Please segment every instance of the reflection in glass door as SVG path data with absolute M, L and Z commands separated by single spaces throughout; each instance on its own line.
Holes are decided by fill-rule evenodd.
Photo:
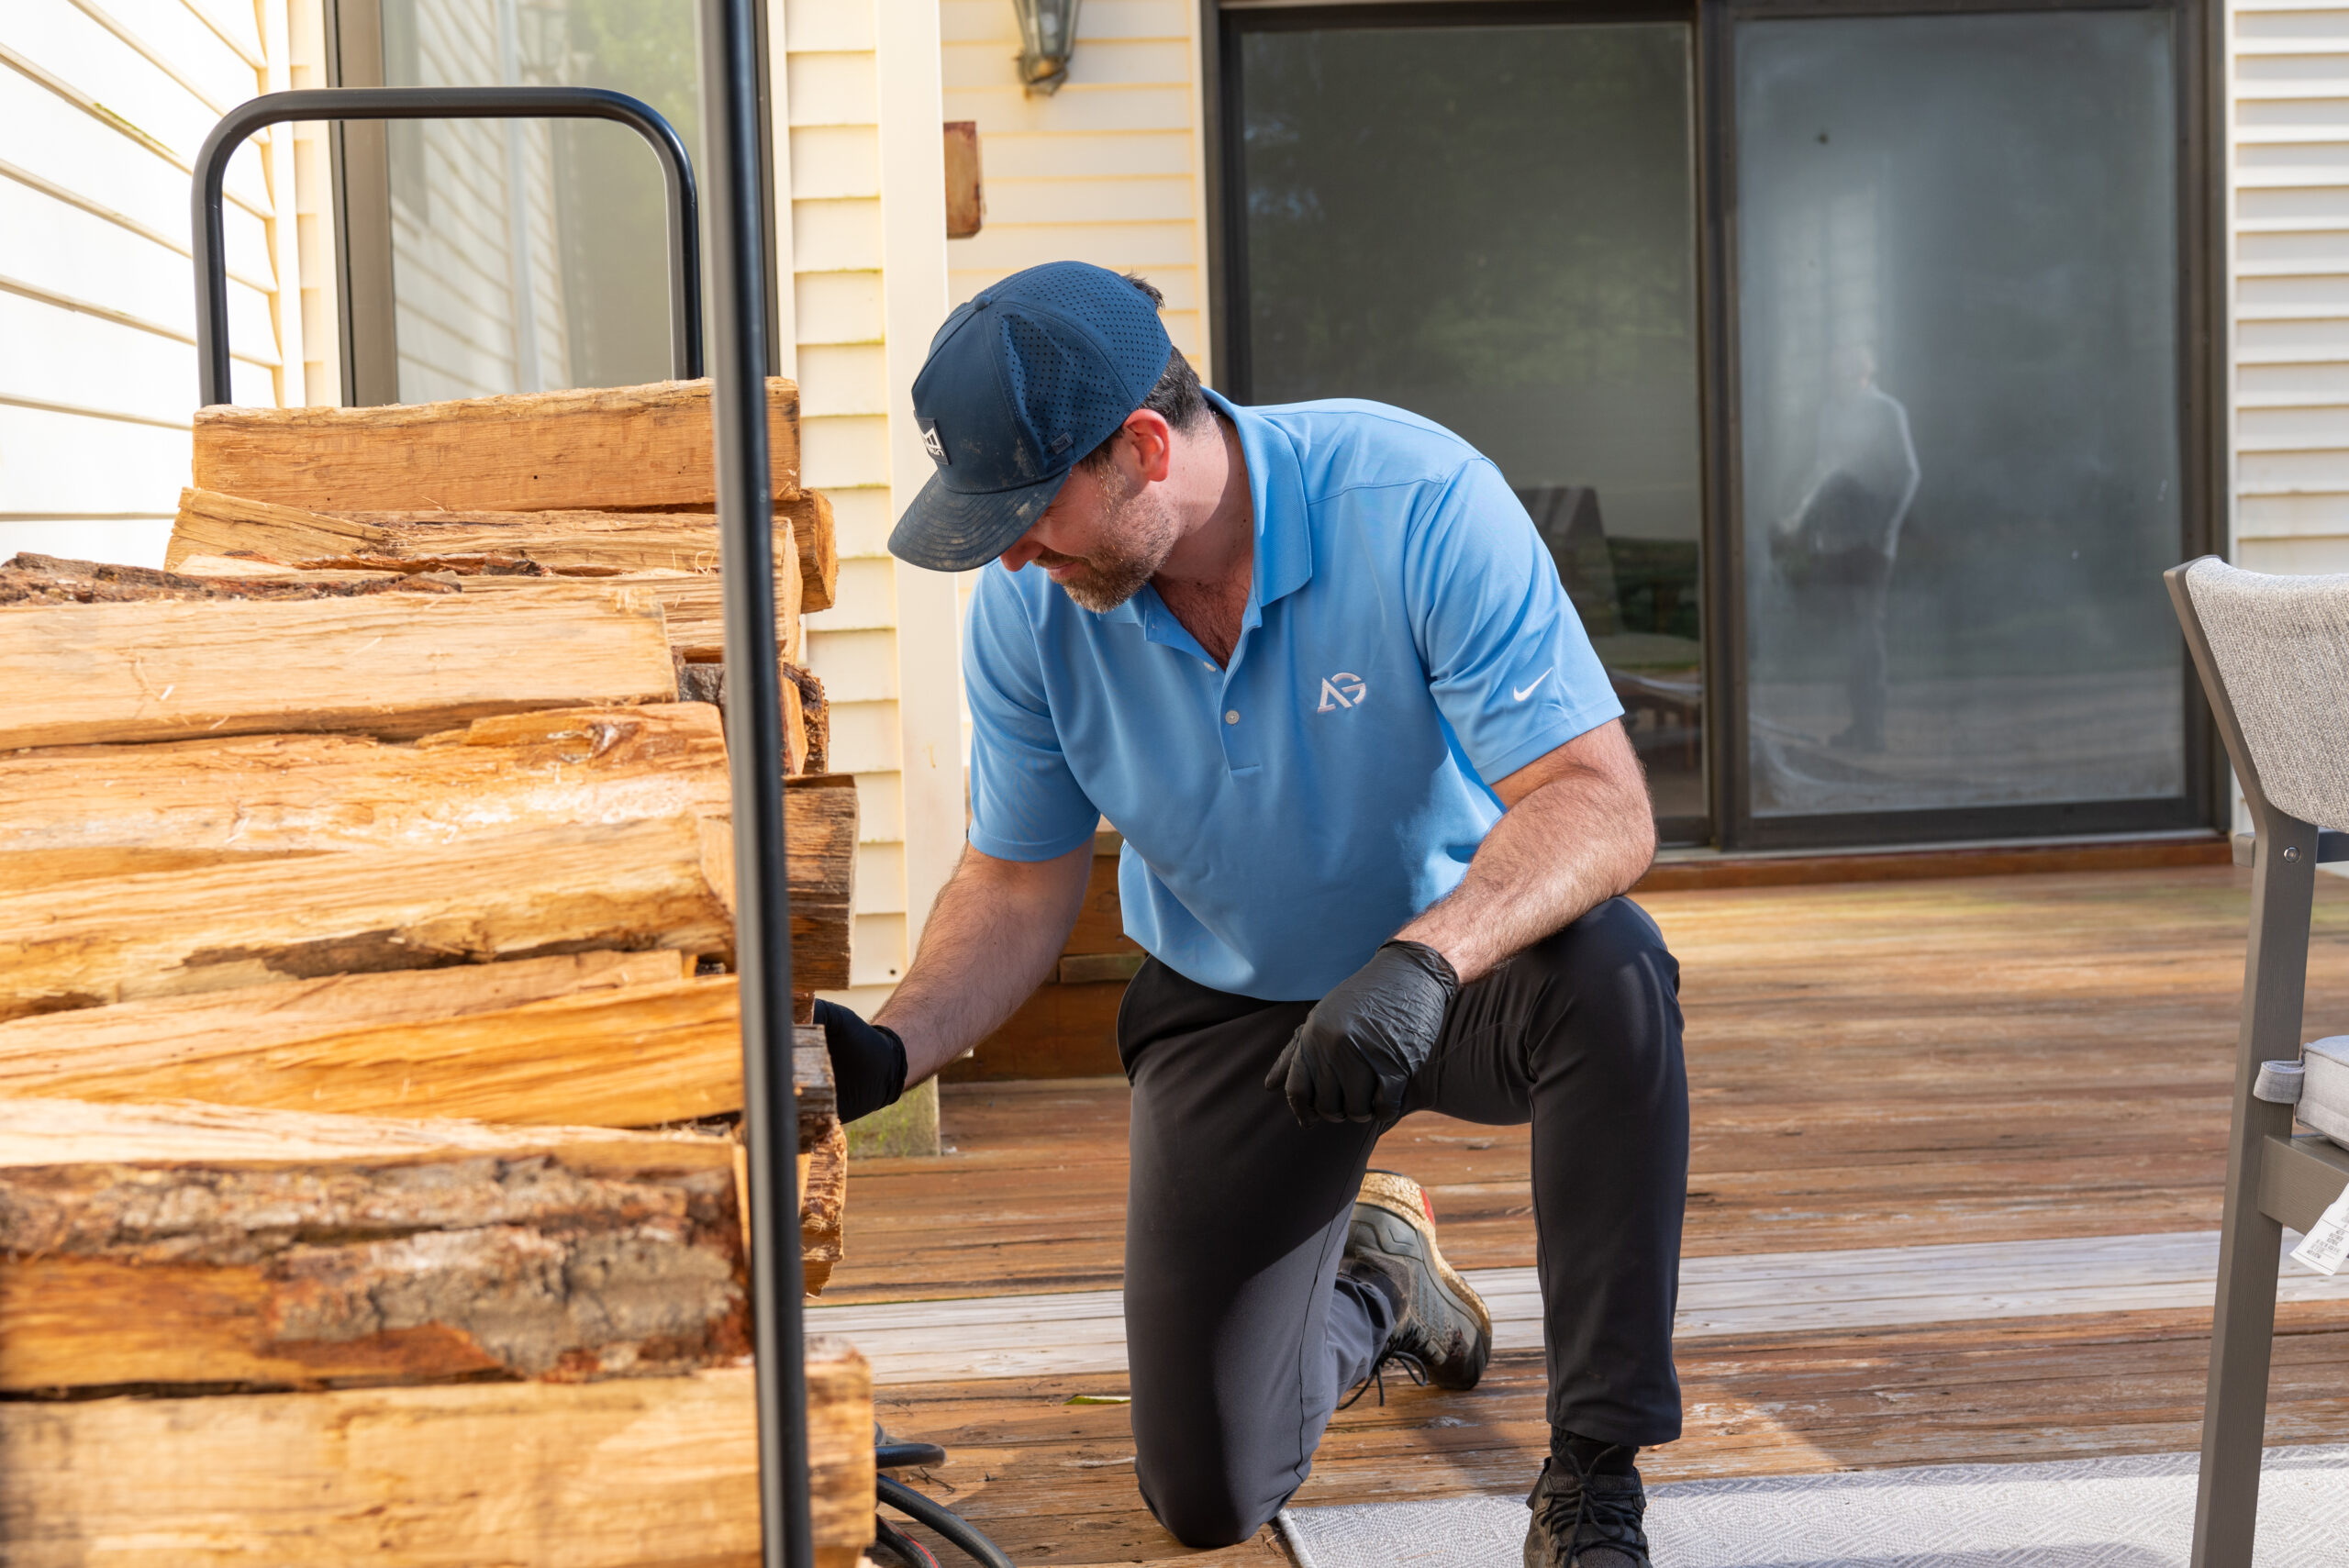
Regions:
M 632 129 L 598 120 L 449 120 L 394 122 L 388 128 L 390 227 L 398 397 L 401 402 L 656 381 L 670 375 L 665 195 L 659 163 Z M 695 0 L 379 0 L 384 82 L 394 85 L 567 84 L 615 88 L 645 100 L 668 119 L 697 159 L 699 110 Z
M 1540 528 L 1626 707 L 1668 841 L 1708 837 L 1698 572 L 1702 506 L 1688 28 L 1678 22 L 1485 26 L 1300 25 L 1294 17 L 1230 10 L 1224 25 L 1238 29 L 1222 80 L 1235 105 L 1230 186 L 1238 201 L 1234 288 L 1245 312 L 1223 379 L 1246 402 L 1360 396 L 1406 407 L 1456 430 L 1498 464 Z
M 1735 274 L 1746 672 L 1743 804 L 1759 829 L 1779 818 L 1785 840 L 1908 837 L 1895 813 L 1969 813 L 1985 828 L 2023 807 L 2046 829 L 2077 806 L 2079 827 L 2152 826 L 2163 803 L 2190 821 L 2180 650 L 2158 573 L 2180 557 L 2182 530 L 2176 82 L 2168 12 L 2114 10 L 1745 21 L 1734 30 Z

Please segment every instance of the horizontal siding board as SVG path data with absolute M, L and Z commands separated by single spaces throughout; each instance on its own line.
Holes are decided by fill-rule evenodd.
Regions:
M 993 133 L 1157 131 L 1189 128 L 1192 90 L 1188 84 L 1138 87 L 1091 86 L 1074 81 L 1050 98 L 1026 97 L 1014 83 L 1001 92 L 963 91 L 953 95 L 957 117 L 978 118 L 982 127 L 983 157 L 985 138 Z
M 1077 53 L 1083 56 L 1088 44 L 1139 39 L 1183 39 L 1188 36 L 1190 19 L 1186 0 L 1084 0 L 1077 22 Z M 1002 0 L 941 0 L 941 36 L 948 44 L 998 43 L 1017 48 L 1018 35 L 1010 6 Z
M 846 573 L 848 562 L 860 559 L 859 573 L 874 567 L 886 570 L 890 565 L 885 544 L 896 519 L 889 486 L 879 483 L 851 488 L 837 488 L 828 493 L 833 505 L 837 546 Z M 861 590 L 854 584 L 841 591 L 837 603 L 862 603 Z
M 1104 224 L 1069 223 L 984 228 L 979 236 L 964 242 L 957 264 L 1014 270 L 1062 259 L 1084 260 L 1118 271 L 1190 266 L 1195 261 L 1195 230 L 1189 222 Z
M 789 121 L 793 127 L 829 125 L 874 125 L 879 121 L 879 89 L 874 60 L 870 53 L 807 53 L 795 50 L 787 57 Z
M 833 272 L 800 272 L 794 278 L 797 341 L 802 345 L 829 343 L 879 343 L 885 336 L 882 275 L 877 270 Z
M 893 701 L 836 704 L 829 708 L 829 761 L 835 770 L 855 773 L 900 771 L 902 744 L 896 704 Z
M 877 43 L 876 19 L 873 5 L 853 0 L 786 0 L 785 6 L 786 47 L 793 50 L 871 51 Z
M 895 562 L 885 553 L 858 555 L 841 561 L 834 604 L 823 613 L 820 622 L 810 622 L 828 635 L 868 629 L 885 629 L 896 626 Z
M 1078 135 L 1052 131 L 1016 131 L 994 128 L 983 119 L 981 136 L 984 170 L 986 181 L 1036 178 L 1108 178 L 1190 175 L 1194 172 L 1194 141 L 1188 126 Z M 967 118 L 979 117 L 987 106 L 985 101 L 961 106 L 950 95 L 949 112 Z
M 1188 83 L 1193 77 L 1188 43 L 1179 37 L 1168 39 L 1080 41 L 1071 58 L 1068 80 L 1062 91 Z M 948 44 L 941 52 L 944 83 L 950 93 L 986 90 L 1022 94 L 1014 61 L 1008 58 L 1001 43 Z
M 870 125 L 806 125 L 794 130 L 790 138 L 791 191 L 795 199 L 880 197 L 881 186 L 878 128 Z
M 0 514 L 171 513 L 188 477 L 192 439 L 188 431 L 52 413 L 0 403 Z
M 2274 364 L 2248 360 L 2238 364 L 2236 384 L 2238 407 L 2248 408 L 2315 403 L 2332 406 L 2349 406 L 2349 360 L 2311 361 L 2295 364 Z
M 858 986 L 893 985 L 902 974 L 907 947 L 907 926 L 904 915 L 868 915 L 855 917 L 852 934 L 852 984 Z M 866 880 L 862 874 L 863 859 L 860 855 L 860 882 Z
M 828 701 L 838 703 L 892 701 L 899 695 L 895 630 L 885 627 L 862 630 L 819 629 L 812 624 L 807 631 L 809 653 L 822 662 Z
M 1188 225 L 1194 209 L 1195 188 L 1186 170 L 1174 176 L 1133 175 L 1063 179 L 991 178 L 985 182 L 986 226 L 992 228 L 1033 224 L 1063 224 L 1080 213 L 1087 223 L 1171 222 Z
M 166 161 L 81 112 L 15 72 L 0 68 L 0 122 L 9 128 L 4 156 L 50 182 L 102 197 L 106 205 L 186 244 L 189 228 L 189 177 Z
M 0 356 L 0 392 L 24 398 L 112 410 L 175 422 L 191 418 L 196 397 L 196 368 L 194 346 L 117 325 L 95 317 L 62 310 L 20 295 L 0 293 L 0 342 L 9 346 Z
M 2247 495 L 2242 500 L 2237 538 L 2318 538 L 2349 534 L 2349 495 Z
M 838 416 L 868 415 L 885 417 L 889 411 L 885 353 L 881 344 L 838 345 L 801 344 L 800 356 L 803 419 Z
M 858 846 L 852 908 L 855 916 L 903 914 L 907 905 L 903 843 L 864 843 Z
M 868 483 L 873 475 L 887 473 L 887 419 L 884 415 L 802 416 L 802 480 L 808 487 L 827 491 Z
M 880 204 L 870 199 L 794 201 L 793 205 L 793 260 L 796 272 L 848 271 L 878 272 L 883 261 L 883 234 Z
M 902 779 L 896 773 L 855 774 L 855 784 L 859 807 L 859 841 L 896 841 L 903 839 Z

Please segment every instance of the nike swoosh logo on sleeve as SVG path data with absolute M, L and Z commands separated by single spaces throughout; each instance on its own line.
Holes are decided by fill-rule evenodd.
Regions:
M 1528 698 L 1535 690 L 1541 686 L 1554 667 L 1543 671 L 1533 683 L 1520 689 L 1513 689 L 1512 694 L 1513 700 L 1520 703 Z

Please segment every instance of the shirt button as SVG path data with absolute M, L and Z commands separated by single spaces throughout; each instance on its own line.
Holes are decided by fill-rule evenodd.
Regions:
M 1236 709 L 1227 711 L 1224 716 L 1224 719 L 1228 726 L 1239 724 L 1241 716 Z
M 1214 663 L 1210 661 L 1203 661 L 1203 668 L 1212 672 L 1216 667 Z

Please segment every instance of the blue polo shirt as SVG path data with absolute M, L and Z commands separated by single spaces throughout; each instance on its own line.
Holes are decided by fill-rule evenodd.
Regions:
M 970 842 L 985 854 L 1020 862 L 1054 858 L 1084 845 L 1104 816 L 1124 835 L 1119 886 L 1127 933 L 1194 982 L 1266 1000 L 1319 998 L 1364 962 L 1380 943 L 1455 886 L 1501 808 L 1487 785 L 1623 712 L 1533 526 L 1495 465 L 1451 432 L 1397 408 L 1356 400 L 1244 409 L 1208 395 L 1237 427 L 1248 470 L 1256 536 L 1252 585 L 1229 669 L 1217 666 L 1150 587 L 1107 615 L 1083 610 L 1041 572 L 982 568 L 968 618 L 964 663 L 972 717 Z

